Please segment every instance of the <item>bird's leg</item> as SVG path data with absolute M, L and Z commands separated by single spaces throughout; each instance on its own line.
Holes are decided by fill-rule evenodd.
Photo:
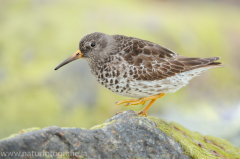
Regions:
M 151 106 L 157 99 L 152 99 L 147 106 L 143 108 L 140 112 L 138 112 L 139 115 L 147 117 L 146 116 L 148 115 L 146 113 L 147 111 Z
M 152 98 L 148 105 L 141 110 L 138 114 L 142 116 L 147 116 L 146 111 L 147 113 L 147 111 L 151 106 L 157 99 L 157 98 L 161 98 L 166 94 L 164 93 L 160 93 L 160 94 L 153 96 L 151 96 Z M 147 96 L 146 98 L 148 98 Z
M 161 98 L 166 94 L 164 93 L 160 93 L 160 94 L 148 97 L 141 98 L 137 99 L 130 99 L 122 101 L 115 103 L 118 105 L 125 103 L 127 103 L 124 106 L 136 105 L 141 104 L 146 104 L 144 103 L 148 101 L 151 100 L 149 104 L 141 111 L 137 114 L 144 116 L 146 116 L 146 113 L 147 111 L 150 107 L 157 99 L 157 98 Z

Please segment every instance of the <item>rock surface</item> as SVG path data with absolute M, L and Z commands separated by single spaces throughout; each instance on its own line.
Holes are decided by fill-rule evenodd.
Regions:
M 168 127 L 163 120 L 152 117 L 141 117 L 132 111 L 127 111 L 120 114 L 116 114 L 113 118 L 107 120 L 104 124 L 98 125 L 89 130 L 78 128 L 60 128 L 55 126 L 37 130 L 28 131 L 0 141 L 0 158 L 45 158 L 72 158 L 76 159 L 81 158 L 101 158 L 105 159 L 110 158 L 153 158 L 176 159 L 185 159 L 196 158 L 196 155 L 192 154 L 181 142 L 177 141 L 177 136 L 172 136 L 165 132 L 161 131 L 160 127 L 168 129 L 168 128 L 172 127 L 173 129 L 171 133 L 175 132 L 183 135 L 182 136 L 186 138 L 187 134 L 184 134 L 182 130 L 175 125 Z M 227 157 L 218 152 L 217 150 L 211 154 L 217 158 L 222 158 Z M 195 146 L 202 149 L 205 145 L 202 143 L 198 142 Z M 218 144 L 209 139 L 206 139 L 206 144 L 209 141 L 218 146 Z M 223 145 L 219 149 L 225 149 Z M 165 124 L 161 124 L 162 121 Z

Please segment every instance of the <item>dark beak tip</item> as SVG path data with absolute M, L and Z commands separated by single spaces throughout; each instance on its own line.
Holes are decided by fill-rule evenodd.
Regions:
M 54 70 L 57 70 L 63 66 L 63 64 L 62 66 L 61 64 L 57 66 Z
M 57 67 L 53 70 L 58 70 L 58 65 Z
M 77 59 L 78 59 L 78 58 L 80 55 L 79 51 L 77 52 L 65 60 L 57 66 L 54 70 L 57 70 L 63 66 Z

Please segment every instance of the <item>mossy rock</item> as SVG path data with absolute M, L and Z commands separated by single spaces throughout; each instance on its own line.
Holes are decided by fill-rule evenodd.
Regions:
M 174 158 L 179 159 L 188 159 L 192 158 L 205 159 L 213 158 L 226 159 L 224 158 L 235 159 L 240 158 L 240 148 L 235 147 L 225 140 L 210 136 L 204 136 L 196 132 L 191 131 L 174 122 L 170 122 L 150 116 L 146 117 L 138 116 L 134 111 L 127 111 L 120 114 L 116 114 L 113 118 L 109 119 L 105 123 L 95 126 L 89 130 L 77 128 L 68 128 L 50 127 L 42 129 L 29 129 L 26 131 L 21 131 L 21 133 L 10 137 L 0 141 L 0 152 L 8 152 L 44 152 L 49 154 L 38 157 L 39 158 L 159 158 L 170 159 Z M 1 158 L 26 158 L 26 156 L 9 156 L 1 156 Z M 37 157 L 33 155 L 32 158 Z

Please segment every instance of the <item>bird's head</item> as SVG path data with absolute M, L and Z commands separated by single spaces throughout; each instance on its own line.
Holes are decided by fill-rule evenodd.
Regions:
M 107 47 L 108 41 L 108 35 L 103 33 L 96 32 L 87 35 L 81 39 L 81 40 L 79 43 L 79 50 L 72 55 L 57 66 L 55 69 L 56 70 L 65 65 L 75 60 L 82 58 L 90 59 L 93 61 L 100 56 L 105 53 L 104 52 L 103 50 Z

